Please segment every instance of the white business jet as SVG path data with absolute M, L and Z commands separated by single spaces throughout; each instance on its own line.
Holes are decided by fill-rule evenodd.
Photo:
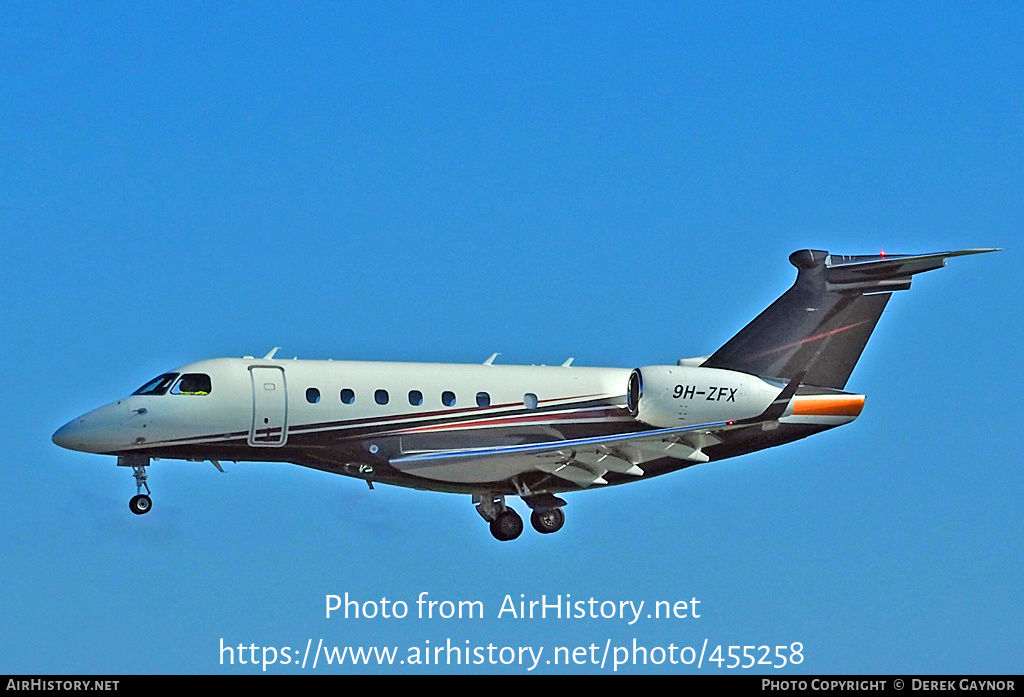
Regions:
M 132 512 L 143 515 L 152 509 L 146 469 L 156 458 L 202 461 L 269 461 L 286 462 L 379 483 L 469 495 L 497 540 L 517 539 L 525 526 L 505 498 L 518 495 L 532 511 L 531 524 L 540 533 L 556 533 L 564 524 L 562 493 L 636 481 L 790 442 L 853 421 L 861 412 L 866 397 L 843 389 L 892 292 L 910 288 L 912 275 L 943 267 L 947 258 L 997 250 L 974 249 L 921 255 L 842 256 L 806 249 L 789 256 L 798 271 L 795 285 L 712 355 L 633 369 L 576 367 L 570 358 L 559 367 L 496 365 L 496 354 L 477 365 L 396 363 L 275 359 L 276 348 L 263 357 L 221 358 L 189 364 L 160 375 L 126 397 L 70 421 L 53 435 L 54 443 L 68 449 L 116 456 L 118 465 L 133 468 L 138 493 L 129 501 Z

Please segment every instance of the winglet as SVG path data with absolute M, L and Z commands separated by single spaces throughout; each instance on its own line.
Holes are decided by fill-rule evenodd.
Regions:
M 494 361 L 500 354 L 499 352 L 494 352 L 488 359 L 483 362 L 483 365 L 488 365 L 488 366 L 492 365 Z
M 266 354 L 263 358 L 264 360 L 268 360 L 273 359 L 276 353 L 281 347 L 274 347 L 273 349 Z

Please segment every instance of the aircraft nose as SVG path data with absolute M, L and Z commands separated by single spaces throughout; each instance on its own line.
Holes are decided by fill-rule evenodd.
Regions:
M 109 439 L 85 417 L 80 417 L 64 425 L 53 434 L 52 439 L 55 444 L 66 449 L 91 453 L 103 452 L 103 447 Z
M 53 434 L 52 439 L 55 444 L 66 449 L 76 450 L 75 443 L 76 445 L 75 428 L 75 422 L 69 422 L 60 428 Z
M 123 445 L 122 436 L 123 418 L 120 413 L 119 405 L 108 405 L 72 420 L 57 430 L 52 436 L 52 440 L 56 445 L 71 450 L 93 453 L 105 453 L 114 451 Z

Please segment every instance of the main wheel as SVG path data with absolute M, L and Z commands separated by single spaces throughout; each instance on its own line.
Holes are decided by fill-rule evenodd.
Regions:
M 149 512 L 152 507 L 152 503 L 151 499 L 148 495 L 140 494 L 131 498 L 129 505 L 130 510 L 137 515 L 142 515 Z
M 540 512 L 534 511 L 531 515 L 531 523 L 535 530 L 543 534 L 548 534 L 556 532 L 561 529 L 565 521 L 565 515 L 561 508 L 555 508 Z
M 512 509 L 508 508 L 497 516 L 490 524 L 490 531 L 495 538 L 501 541 L 509 541 L 515 539 L 520 536 L 524 528 L 523 522 L 519 515 Z

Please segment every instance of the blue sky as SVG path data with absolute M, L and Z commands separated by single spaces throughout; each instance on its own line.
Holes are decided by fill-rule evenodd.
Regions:
M 0 478 L 0 673 L 248 673 L 261 667 L 220 665 L 219 642 L 273 647 L 458 645 L 559 646 L 803 645 L 804 662 L 774 673 L 1019 673 L 1021 668 L 1022 510 L 1019 239 L 1024 225 L 1024 9 L 1017 3 L 832 3 L 579 3 L 459 3 L 3 4 L 0 13 L 0 211 L 6 271 L 0 275 L 5 440 Z M 793 283 L 788 253 L 807 246 L 847 254 L 928 252 L 979 246 L 1005 247 L 999 254 L 953 260 L 892 299 L 848 387 L 869 397 L 856 423 L 794 444 L 624 487 L 569 495 L 563 531 L 497 544 L 466 497 L 379 487 L 288 465 L 157 463 L 149 470 L 155 510 L 139 518 L 126 508 L 135 482 L 109 458 L 62 451 L 49 438 L 64 421 L 130 392 L 161 371 L 195 360 L 266 352 L 305 358 L 478 362 L 499 350 L 501 362 L 621 366 L 664 364 L 713 351 Z M 513 620 L 496 616 L 505 595 L 622 601 L 701 600 L 701 617 L 682 620 Z M 424 590 L 433 600 L 481 600 L 487 616 L 473 620 L 326 620 L 325 594 L 414 602 Z M 527 672 L 524 666 L 403 666 L 388 671 Z M 611 672 L 594 665 L 554 666 L 542 662 L 534 672 Z M 691 672 L 693 665 L 621 667 L 621 671 Z M 267 673 L 313 672 L 279 664 Z M 701 672 L 742 672 L 704 663 Z

